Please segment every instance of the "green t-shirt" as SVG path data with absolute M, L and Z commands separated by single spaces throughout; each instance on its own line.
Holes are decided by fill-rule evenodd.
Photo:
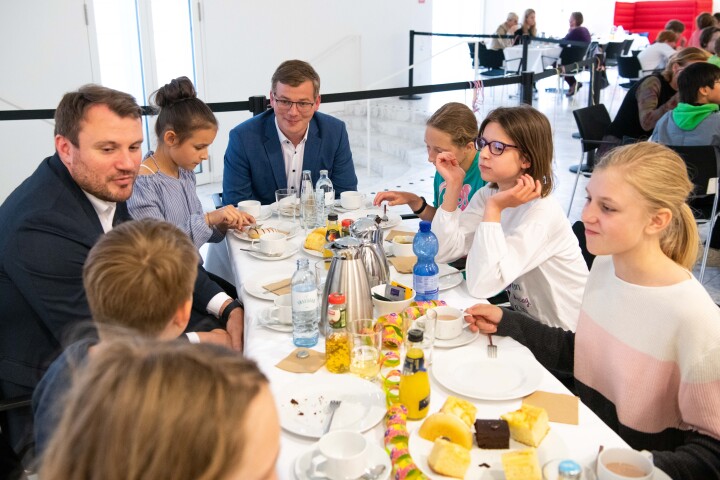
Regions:
M 470 167 L 466 173 L 458 202 L 458 206 L 462 211 L 466 208 L 471 198 L 480 188 L 484 186 L 486 182 L 482 179 L 478 165 L 479 152 L 476 154 Z M 440 174 L 436 171 L 434 179 L 434 207 L 439 208 L 443 201 L 446 188 L 446 183 Z

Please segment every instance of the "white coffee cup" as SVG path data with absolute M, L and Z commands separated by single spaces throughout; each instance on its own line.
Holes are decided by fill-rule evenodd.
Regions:
M 271 321 L 275 323 L 286 324 L 292 324 L 292 305 L 291 294 L 284 294 L 275 298 L 274 302 L 274 306 L 270 308 L 269 316 Z
M 287 235 L 279 232 L 269 232 L 271 233 L 266 233 L 260 236 L 260 238 L 252 241 L 251 248 L 267 255 L 275 255 L 284 253 L 286 249 Z
M 395 236 L 391 242 L 392 246 L 392 252 L 394 256 L 398 257 L 415 256 L 413 249 L 413 236 L 401 236 Z
M 435 338 L 443 340 L 449 340 L 458 337 L 462 332 L 463 327 L 465 323 L 463 313 L 461 310 L 447 306 L 439 306 L 433 309 L 437 315 L 435 330 Z
M 254 200 L 246 200 L 238 203 L 237 206 L 238 210 L 249 214 L 256 218 L 260 216 L 261 212 L 261 205 L 260 201 Z
M 362 207 L 364 203 L 365 195 L 359 192 L 355 191 L 345 191 L 340 194 L 341 207 L 347 210 L 351 210 L 358 209 Z
M 597 470 L 598 480 L 649 480 L 653 478 L 654 470 L 651 453 L 646 451 L 640 451 L 624 448 L 609 448 L 604 450 L 598 455 Z
M 323 476 L 333 480 L 355 479 L 363 474 L 368 465 L 368 442 L 362 434 L 349 431 L 331 431 L 319 439 L 317 453 L 312 460 L 312 476 Z

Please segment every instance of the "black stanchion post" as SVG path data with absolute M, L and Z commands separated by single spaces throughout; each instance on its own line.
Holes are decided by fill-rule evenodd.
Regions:
M 602 65 L 601 55 L 599 54 L 594 57 L 592 65 L 589 67 L 592 69 L 591 73 L 591 77 L 590 91 L 591 93 L 588 97 L 588 106 L 596 105 L 600 103 L 601 86 L 601 82 L 599 76 L 603 74 L 603 72 L 597 69 Z
M 409 36 L 409 59 L 408 80 L 408 87 L 411 88 L 413 87 L 413 82 L 414 70 L 413 66 L 414 62 L 414 43 L 415 31 L 410 29 Z M 410 94 L 398 97 L 403 100 L 418 100 L 422 98 L 421 96 L 413 94 Z
M 533 93 L 533 86 L 534 72 L 530 71 L 522 71 L 521 74 L 521 102 L 524 104 L 532 105 Z
M 251 113 L 255 116 L 260 114 L 264 112 L 267 108 L 268 103 L 268 99 L 263 95 L 249 97 L 249 109 Z
M 522 43 L 523 47 L 522 49 L 521 66 L 520 71 L 524 73 L 527 69 L 528 50 L 530 39 L 529 35 L 522 35 Z

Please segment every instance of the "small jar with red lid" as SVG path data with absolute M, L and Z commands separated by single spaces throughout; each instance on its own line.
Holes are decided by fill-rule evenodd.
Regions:
M 351 346 L 346 324 L 346 297 L 344 293 L 332 292 L 328 297 L 326 343 L 325 347 L 326 353 L 326 369 L 332 373 L 345 373 L 349 371 Z

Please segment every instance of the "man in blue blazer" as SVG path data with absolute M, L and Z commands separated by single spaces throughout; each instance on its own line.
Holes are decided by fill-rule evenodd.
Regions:
M 64 95 L 55 113 L 55 155 L 45 159 L 33 174 L 14 190 L 0 207 L 0 342 L 0 398 L 6 399 L 30 394 L 48 366 L 68 342 L 68 336 L 77 335 L 77 325 L 91 320 L 82 280 L 82 269 L 88 253 L 99 237 L 119 223 L 131 219 L 125 202 L 130 196 L 141 162 L 143 135 L 140 109 L 133 97 L 125 93 L 94 85 L 88 85 Z M 18 452 L 32 441 L 32 415 L 28 407 L 0 413 L 0 429 Z M 198 319 L 192 330 L 201 330 L 210 319 L 202 318 L 196 309 L 207 315 L 212 301 L 228 297 L 199 265 L 193 299 L 193 313 Z M 234 302 L 228 298 L 217 313 L 223 321 L 204 327 L 208 329 L 225 327 L 240 340 L 242 334 L 243 310 L 228 306 Z
M 254 199 L 265 205 L 275 202 L 275 190 L 294 187 L 299 192 L 302 170 L 311 170 L 313 185 L 317 182 L 320 170 L 327 170 L 337 196 L 344 191 L 357 189 L 357 181 L 345 124 L 334 117 L 318 112 L 320 101 L 320 78 L 311 65 L 301 60 L 289 60 L 282 63 L 273 74 L 271 85 L 270 101 L 273 108 L 240 124 L 231 131 L 224 159 L 223 192 L 223 204 L 234 205 L 243 200 Z

